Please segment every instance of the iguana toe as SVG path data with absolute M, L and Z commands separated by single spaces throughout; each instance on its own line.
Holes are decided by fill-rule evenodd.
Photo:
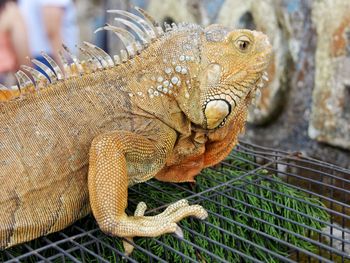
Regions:
M 202 206 L 198 205 L 189 205 L 187 200 L 184 199 L 179 201 L 168 206 L 165 211 L 158 215 L 154 216 L 143 216 L 147 208 L 146 204 L 143 201 L 138 204 L 134 214 L 134 219 L 128 218 L 124 219 L 127 226 L 132 222 L 136 228 L 137 225 L 138 231 L 143 231 L 142 236 L 155 237 L 164 234 L 169 233 L 173 233 L 179 237 L 183 239 L 183 233 L 180 227 L 176 223 L 182 219 L 189 216 L 193 216 L 200 219 L 205 219 L 208 215 L 206 210 Z M 133 252 L 134 246 L 129 243 L 133 240 L 133 236 L 128 236 L 123 240 L 123 244 L 126 256 Z
M 139 202 L 135 210 L 134 215 L 135 216 L 143 216 L 146 210 L 147 210 L 147 206 L 146 203 L 142 202 Z

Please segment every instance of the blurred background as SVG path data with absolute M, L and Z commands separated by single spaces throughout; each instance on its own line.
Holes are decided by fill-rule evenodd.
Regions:
M 75 44 L 84 40 L 94 43 L 103 48 L 111 54 L 118 54 L 121 47 L 119 40 L 110 33 L 100 32 L 94 35 L 93 31 L 106 23 L 116 24 L 113 20 L 113 16 L 104 11 L 110 9 L 120 9 L 132 11 L 132 6 L 139 6 L 147 11 L 160 22 L 192 22 L 204 25 L 218 23 L 237 28 L 247 28 L 263 31 L 269 36 L 275 51 L 272 64 L 269 69 L 269 81 L 255 107 L 251 108 L 247 130 L 242 139 L 258 144 L 290 151 L 299 151 L 306 155 L 350 169 L 350 1 L 346 0 L 179 0 L 59 0 L 20 0 L 16 1 L 0 1 L 0 82 L 9 83 L 14 81 L 12 73 L 18 69 L 18 65 L 23 64 L 32 65 L 29 60 L 22 60 L 27 56 L 33 57 L 45 64 L 40 52 L 44 51 L 56 59 L 59 55 L 60 43 L 64 42 L 73 53 L 78 53 Z

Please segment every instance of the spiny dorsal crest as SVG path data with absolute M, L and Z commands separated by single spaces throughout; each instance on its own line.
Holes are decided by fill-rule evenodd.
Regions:
M 128 29 L 107 24 L 96 30 L 95 33 L 101 30 L 106 30 L 111 31 L 117 35 L 124 45 L 125 49 L 121 49 L 119 55 L 114 55 L 113 58 L 102 49 L 90 43 L 85 42 L 78 47 L 85 60 L 80 60 L 69 50 L 67 46 L 62 45 L 66 53 L 68 61 L 63 53 L 59 52 L 61 63 L 64 69 L 61 69 L 55 61 L 49 56 L 42 51 L 42 55 L 51 67 L 51 68 L 36 59 L 32 59 L 31 62 L 41 69 L 48 76 L 46 76 L 36 69 L 25 65 L 21 65 L 21 70 L 15 73 L 18 84 L 11 87 L 6 87 L 0 83 L 0 101 L 9 101 L 18 97 L 47 87 L 59 81 L 63 81 L 66 79 L 110 68 L 126 62 L 139 54 L 153 42 L 164 35 L 164 29 L 148 13 L 139 7 L 135 7 L 141 16 L 138 16 L 129 12 L 121 10 L 109 10 L 106 12 L 119 15 L 114 19 Z M 164 22 L 165 32 L 175 30 L 179 27 L 185 27 L 186 24 L 176 25 L 174 22 L 171 26 Z

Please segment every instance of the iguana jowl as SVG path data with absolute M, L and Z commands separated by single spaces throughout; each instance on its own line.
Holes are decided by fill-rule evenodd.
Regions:
M 143 216 L 147 206 L 141 202 L 133 216 L 126 215 L 128 187 L 155 177 L 161 181 L 176 182 L 194 181 L 194 177 L 204 168 L 220 162 L 231 150 L 237 142 L 237 136 L 243 130 L 248 107 L 256 91 L 262 84 L 271 53 L 271 47 L 266 36 L 260 32 L 245 30 L 232 30 L 216 24 L 205 28 L 191 24 L 167 25 L 165 33 L 152 18 L 142 10 L 137 8 L 144 18 L 119 10 L 111 11 L 119 16 L 117 20 L 127 26 L 137 37 L 125 29 L 109 25 L 103 27 L 117 34 L 125 45 L 126 49 L 113 59 L 92 44 L 86 43 L 80 48 L 86 59 L 80 61 L 73 56 L 73 63 L 69 65 L 63 60 L 64 70 L 60 69 L 52 59 L 46 56 L 54 71 L 37 61 L 33 61 L 46 71 L 50 80 L 34 69 L 26 67 L 16 73 L 19 85 L 19 90 L 0 88 L 0 248 L 6 248 L 64 228 L 91 211 L 103 231 L 110 235 L 129 238 L 136 236 L 155 236 L 176 231 L 178 221 L 187 216 L 193 216 L 203 219 L 208 215 L 200 205 L 190 205 L 183 200 L 169 206 L 162 214 L 155 216 Z M 34 84 L 29 77 L 29 73 L 36 82 Z

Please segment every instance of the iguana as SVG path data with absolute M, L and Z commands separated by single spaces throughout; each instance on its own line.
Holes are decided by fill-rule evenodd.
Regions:
M 248 107 L 256 91 L 267 78 L 266 71 L 272 52 L 268 39 L 263 33 L 246 30 L 233 30 L 220 25 L 212 25 L 205 28 L 194 24 L 165 24 L 165 30 L 144 10 L 136 8 L 140 15 L 118 10 L 110 10 L 125 27 L 119 27 L 106 24 L 102 29 L 114 32 L 122 41 L 125 47 L 118 56 L 111 57 L 101 49 L 89 43 L 85 43 L 79 48 L 86 59 L 79 60 L 66 49 L 71 56 L 71 64 L 62 56 L 62 70 L 52 58 L 43 53 L 52 69 L 36 60 L 32 61 L 45 71 L 48 78 L 35 69 L 25 66 L 15 74 L 19 84 L 13 88 L 0 87 L 0 248 L 6 248 L 62 229 L 92 211 L 100 229 L 108 235 L 122 237 L 131 240 L 133 236 L 151 237 L 178 231 L 177 222 L 188 215 L 203 219 L 207 217 L 207 212 L 199 205 L 190 205 L 183 199 L 171 205 L 161 214 L 154 216 L 143 216 L 147 206 L 143 203 L 138 204 L 134 217 L 125 214 L 129 186 L 154 178 L 168 182 L 193 182 L 196 175 L 204 168 L 220 162 L 237 143 L 237 137 L 244 127 Z M 133 249 L 124 242 L 128 254 Z

